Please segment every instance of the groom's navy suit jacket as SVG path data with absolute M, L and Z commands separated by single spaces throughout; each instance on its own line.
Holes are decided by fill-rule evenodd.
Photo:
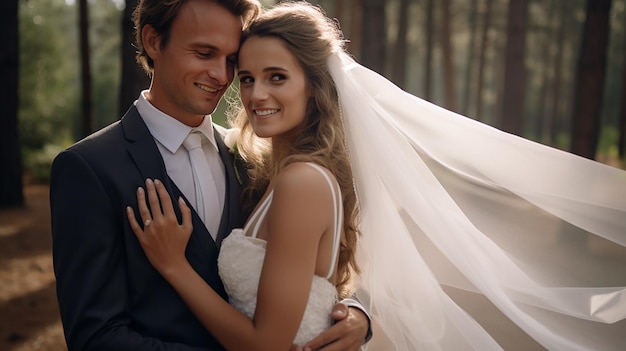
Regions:
M 61 315 L 69 350 L 223 350 L 218 343 L 198 321 L 173 289 L 150 264 L 129 225 L 125 210 L 126 206 L 132 206 L 137 214 L 136 190 L 149 178 L 162 180 L 174 201 L 183 195 L 167 174 L 163 160 L 154 140 L 134 105 L 120 121 L 113 124 L 75 144 L 57 156 L 52 166 L 50 199 L 51 203 L 54 269 L 57 279 L 57 291 Z M 226 173 L 226 199 L 216 244 L 194 210 L 193 215 L 193 231 L 186 252 L 190 264 L 223 298 L 228 298 L 218 275 L 217 262 L 219 243 L 235 227 L 241 227 L 245 218 L 240 205 L 240 185 L 236 179 L 232 157 L 223 142 L 223 137 L 216 132 L 216 138 Z

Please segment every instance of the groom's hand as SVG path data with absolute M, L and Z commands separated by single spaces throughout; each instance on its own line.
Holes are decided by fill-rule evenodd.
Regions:
M 333 326 L 305 345 L 303 351 L 310 351 L 314 350 L 318 351 L 357 351 L 365 341 L 369 326 L 369 320 L 362 311 L 356 308 L 350 308 L 342 303 L 337 303 L 334 307 L 332 313 L 333 318 L 336 322 Z

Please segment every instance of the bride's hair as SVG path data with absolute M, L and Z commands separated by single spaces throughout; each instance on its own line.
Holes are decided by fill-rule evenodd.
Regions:
M 244 110 L 240 108 L 235 114 L 230 115 L 230 125 L 242 131 L 237 146 L 242 157 L 253 166 L 250 172 L 250 186 L 244 191 L 248 194 L 261 194 L 265 191 L 270 179 L 288 165 L 294 162 L 314 162 L 327 168 L 334 174 L 340 186 L 343 197 L 344 216 L 343 225 L 343 235 L 339 252 L 337 290 L 341 298 L 352 293 L 350 283 L 353 277 L 353 273 L 358 274 L 359 270 L 355 258 L 355 254 L 358 236 L 358 220 L 359 214 L 349 158 L 342 123 L 337 91 L 328 69 L 327 58 L 335 52 L 343 50 L 343 41 L 341 32 L 336 23 L 327 17 L 319 8 L 304 2 L 282 3 L 260 15 L 243 34 L 242 44 L 251 37 L 274 37 L 283 41 L 291 54 L 295 57 L 304 72 L 308 86 L 313 93 L 308 101 L 303 131 L 293 142 L 288 156 L 280 159 L 273 159 L 268 141 L 256 137 Z

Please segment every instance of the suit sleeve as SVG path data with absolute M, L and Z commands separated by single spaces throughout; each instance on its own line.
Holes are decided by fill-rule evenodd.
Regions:
M 371 316 L 365 308 L 359 301 L 356 296 L 352 296 L 349 298 L 345 298 L 340 301 L 343 304 L 349 307 L 356 308 L 363 312 L 368 320 L 368 329 L 363 344 L 369 342 L 373 336 L 372 325 L 371 320 Z
M 57 283 L 57 293 L 61 317 L 69 350 L 201 350 L 180 344 L 166 343 L 154 338 L 143 337 L 131 327 L 128 311 L 128 290 L 123 229 L 124 209 L 114 204 L 98 176 L 86 161 L 77 153 L 70 150 L 62 153 L 55 159 L 51 171 L 50 198 L 52 225 L 54 267 Z

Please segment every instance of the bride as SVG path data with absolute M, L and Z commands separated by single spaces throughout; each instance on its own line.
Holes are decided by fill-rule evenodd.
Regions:
M 182 199 L 177 200 L 182 214 L 182 226 L 178 223 L 170 198 L 160 181 L 146 181 L 147 204 L 143 191 L 138 194 L 139 211 L 143 222 L 150 218 L 149 225 L 142 229 L 131 211 L 129 215 L 130 223 L 151 263 L 176 290 L 201 322 L 227 350 L 286 350 L 293 344 L 312 347 L 320 343 L 332 350 L 356 350 L 363 342 L 368 323 L 363 323 L 362 331 L 343 341 L 343 337 L 331 344 L 320 334 L 331 326 L 330 313 L 338 299 L 351 296 L 351 277 L 358 269 L 355 263 L 358 210 L 339 109 L 338 97 L 326 64 L 338 34 L 332 23 L 312 8 L 304 7 L 272 11 L 263 15 L 244 32 L 238 59 L 238 75 L 243 107 L 233 122 L 241 132 L 236 149 L 250 166 L 247 193 L 263 194 L 244 228 L 234 230 L 222 242 L 218 259 L 219 274 L 229 298 L 230 305 L 203 282 L 189 264 L 184 253 L 191 231 L 190 209 Z M 230 144 L 233 130 L 226 132 L 225 144 Z M 321 54 L 310 60 L 312 51 Z
M 341 187 L 341 193 L 354 191 L 360 214 L 358 247 L 355 266 L 361 269 L 354 286 L 359 299 L 371 313 L 375 327 L 374 338 L 365 348 L 376 350 L 498 350 L 506 344 L 477 307 L 464 302 L 464 296 L 485 301 L 544 348 L 552 350 L 619 350 L 626 342 L 626 279 L 623 263 L 626 252 L 626 172 L 514 136 L 456 114 L 404 92 L 379 75 L 356 63 L 344 50 L 337 28 L 315 8 L 305 3 L 285 3 L 265 12 L 244 36 L 239 63 L 242 98 L 249 117 L 255 108 L 246 98 L 246 88 L 258 83 L 251 64 L 256 60 L 272 60 L 278 51 L 272 41 L 280 41 L 291 52 L 307 52 L 307 62 L 296 61 L 308 79 L 309 69 L 324 69 L 336 88 L 343 128 L 350 164 L 353 188 Z M 258 293 L 259 299 L 270 299 L 263 291 L 265 270 L 270 270 L 270 235 Z M 315 39 L 296 36 L 309 28 L 324 28 Z M 262 137 L 272 135 L 251 117 L 253 132 Z M 328 41 L 329 52 L 314 52 L 310 50 L 318 41 Z M 293 79 L 290 72 L 271 74 L 271 82 Z M 275 31 L 287 27 L 297 39 L 289 42 Z M 307 97 L 321 93 L 307 78 Z M 169 254 L 166 248 L 161 253 L 147 252 L 153 262 Z M 195 310 L 212 308 L 208 302 L 195 304 Z M 269 208 L 270 215 L 280 219 L 280 213 Z M 287 338 L 295 337 L 297 328 L 291 328 Z M 254 325 L 264 317 L 253 313 Z M 228 250 L 225 242 L 220 255 L 228 255 Z M 282 271 L 293 262 L 282 261 Z M 137 235 L 144 235 L 135 221 Z M 210 329 L 216 336 L 224 330 Z M 329 153 L 320 155 L 328 163 Z M 293 134 L 295 141 L 305 134 Z M 341 239 L 344 245 L 346 221 Z M 261 93 L 253 87 L 249 94 Z M 160 234 L 148 240 L 161 240 Z M 253 178 L 260 168 L 253 168 Z M 239 333 L 233 325 L 232 335 Z M 249 160 L 255 154 L 244 154 Z

